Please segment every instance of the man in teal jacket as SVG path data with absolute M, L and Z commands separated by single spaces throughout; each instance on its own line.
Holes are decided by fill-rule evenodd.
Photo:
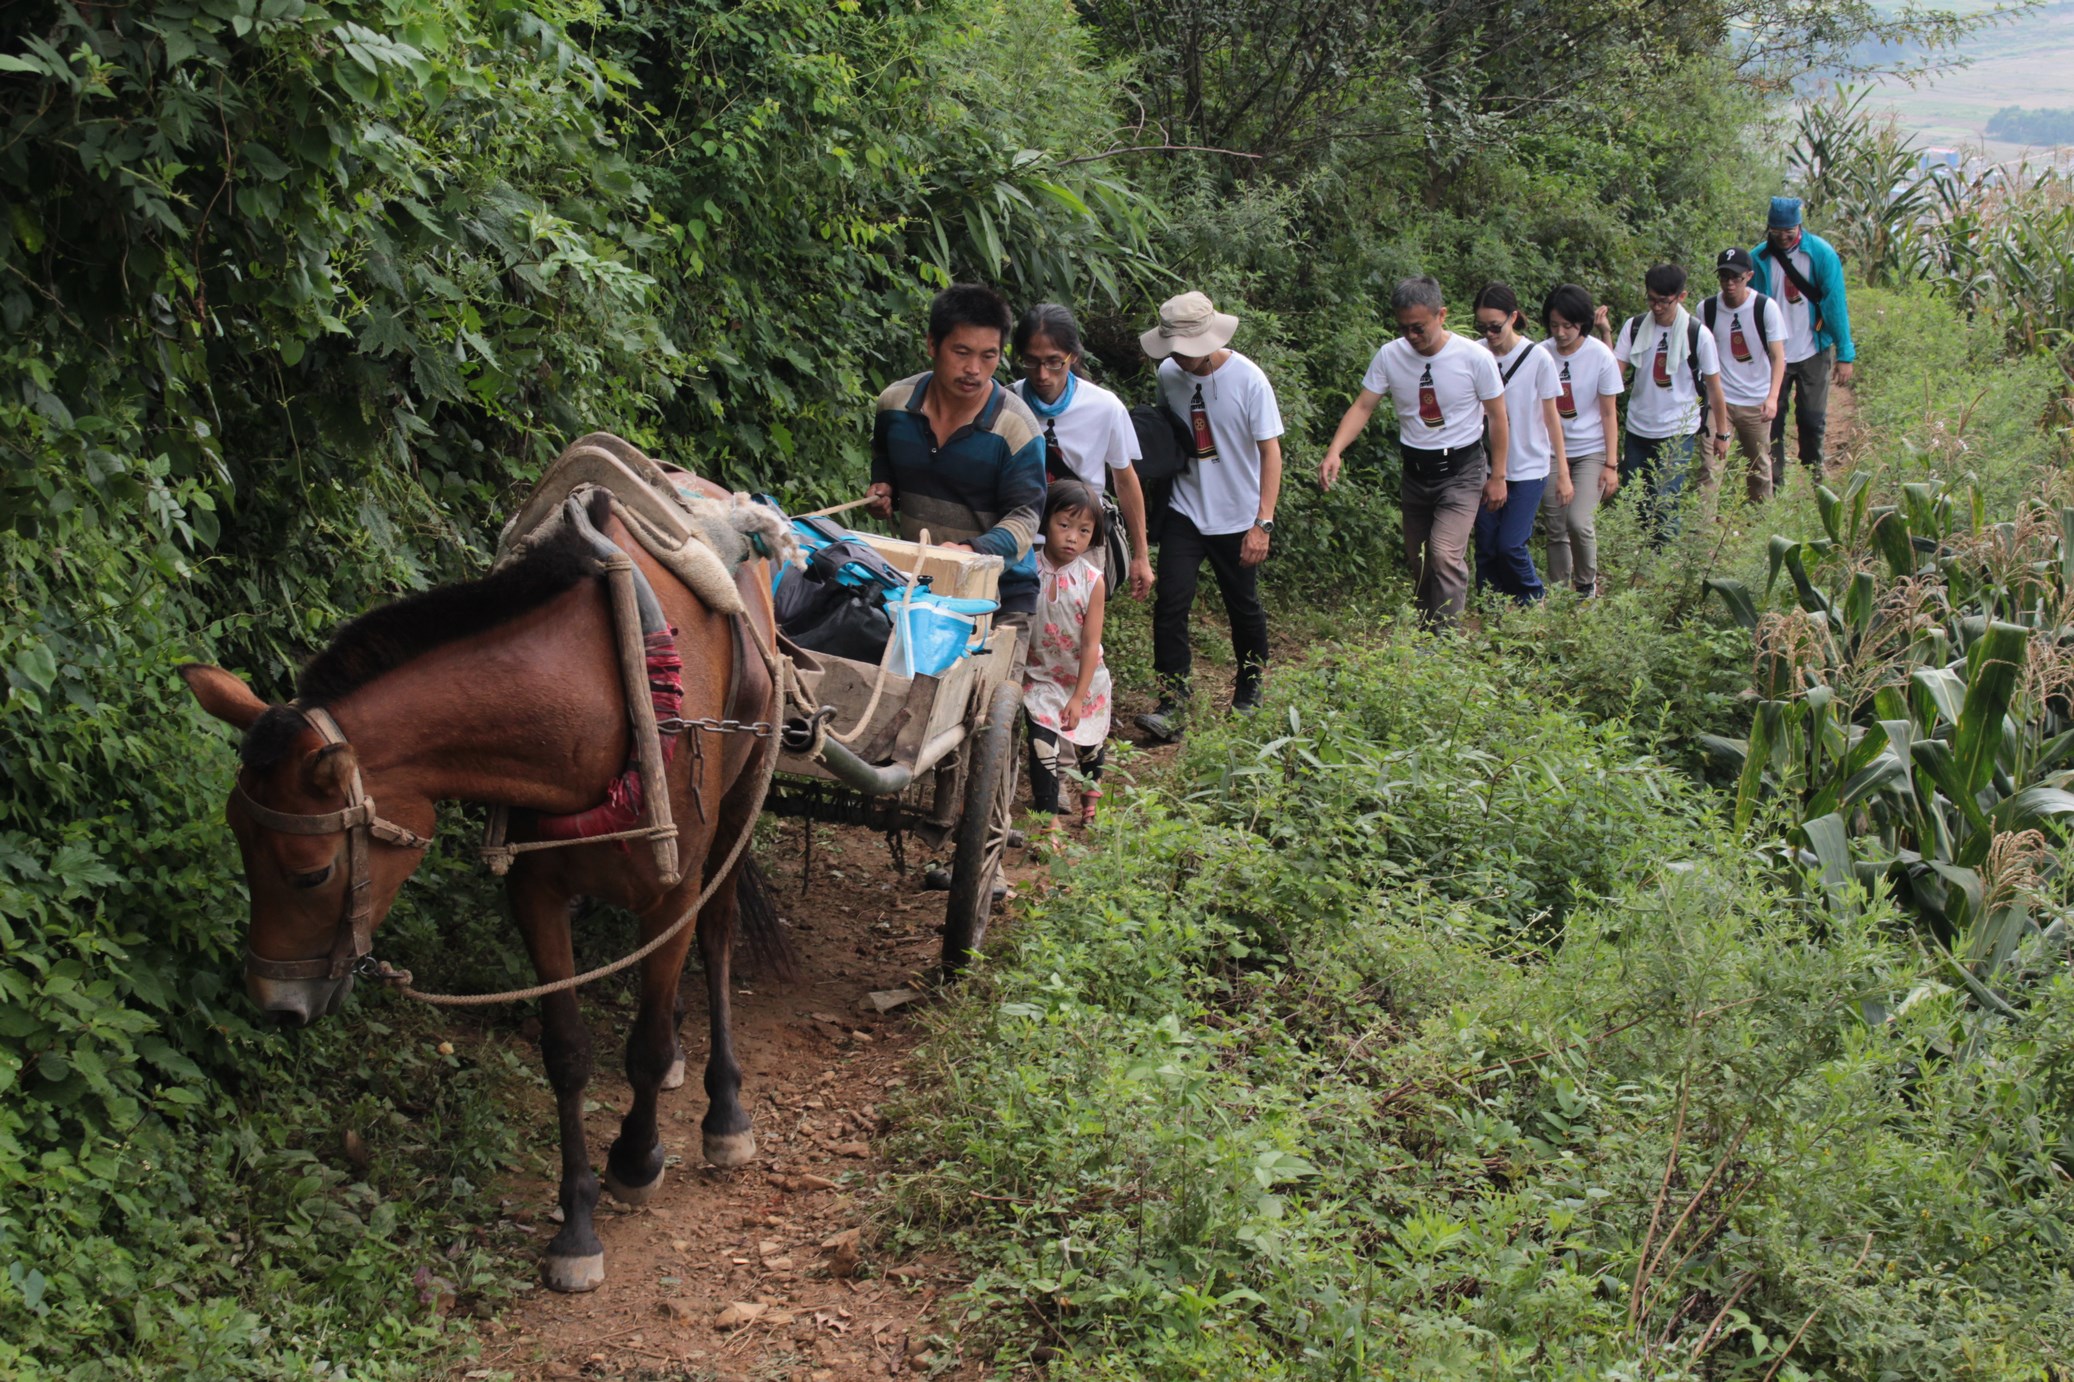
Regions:
M 1838 252 L 1825 240 L 1803 229 L 1801 199 L 1781 196 L 1771 199 L 1766 240 L 1752 249 L 1755 271 L 1750 287 L 1778 302 L 1786 322 L 1785 375 L 1772 428 L 1772 466 L 1775 491 L 1785 484 L 1785 434 L 1789 409 L 1797 420 L 1800 458 L 1817 482 L 1822 478 L 1828 397 L 1831 382 L 1849 383 L 1856 351 L 1851 336 L 1844 275 Z

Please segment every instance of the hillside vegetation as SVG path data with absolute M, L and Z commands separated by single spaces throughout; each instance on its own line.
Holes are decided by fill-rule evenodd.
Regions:
M 1750 241 L 1782 168 L 1764 94 L 1870 37 L 1950 41 L 1965 24 L 1929 13 L 1899 24 L 1841 0 L 1572 7 L 1556 30 L 1533 6 L 1109 3 L 534 0 L 33 0 L 0 8 L 0 1298 L 0 1371 L 25 1377 L 412 1376 L 440 1368 L 529 1271 L 481 1246 L 517 1135 L 504 1119 L 513 1068 L 455 1055 L 400 1003 L 362 999 L 351 1021 L 288 1037 L 256 1029 L 237 986 L 244 896 L 220 810 L 234 755 L 171 674 L 185 660 L 221 661 L 274 697 L 343 616 L 480 567 L 502 515 L 571 434 L 604 426 L 737 485 L 828 503 L 859 489 L 871 394 L 918 365 L 922 307 L 953 277 L 1074 303 L 1111 382 L 1142 387 L 1132 334 L 1177 284 L 1205 288 L 1246 319 L 1241 344 L 1277 381 L 1296 471 L 1307 469 L 1379 337 L 1393 279 L 1432 270 L 1458 301 L 1489 277 L 1538 293 L 1570 278 L 1634 312 L 1644 266 Z M 946 1079 L 914 1114 L 916 1232 L 969 1234 L 1005 1358 L 1040 1331 L 1087 1370 L 1164 1372 L 1390 1368 L 1444 1356 L 1582 1368 L 1691 1355 L 1720 1371 L 1777 1358 L 1814 1304 L 1833 1299 L 1781 1366 L 1857 1378 L 1898 1357 L 1912 1306 L 1857 1299 L 1872 1280 L 1924 1299 L 1926 1356 L 1956 1375 L 2023 1375 L 2025 1347 L 2069 1335 L 2049 1209 L 2064 1186 L 2065 1000 L 2038 958 L 2058 902 L 2054 825 L 2023 856 L 2027 922 L 2002 921 L 1984 1001 L 1948 969 L 1974 932 L 1884 888 L 1895 861 L 1867 847 L 1818 888 L 1779 845 L 1822 790 L 1740 698 L 1768 581 L 1762 534 L 1744 517 L 1718 550 L 1703 524 L 1599 606 L 1495 624 L 1473 655 L 1381 640 L 1292 678 L 1270 721 L 1207 734 L 1141 819 L 1156 849 L 1074 865 L 1071 893 L 1036 909 L 950 1039 L 1030 1063 L 1026 1094 Z M 2047 462 L 2064 292 L 2050 321 L 1972 298 L 1887 297 L 1870 315 L 1865 423 L 1892 483 L 1938 480 L 1914 542 L 1960 546 L 2005 519 L 2043 562 L 2058 508 L 2026 509 Z M 1333 497 L 1292 484 L 1270 584 L 1355 628 L 1398 586 L 1393 452 L 1372 434 Z M 488 988 L 519 968 L 455 813 L 385 929 L 385 950 Z M 1879 525 L 1832 534 L 1809 507 L 1764 515 L 1807 543 L 1799 573 L 1844 607 Z M 1068 1125 L 1101 1081 L 1177 1114 L 1147 1143 Z M 1979 611 L 2053 630 L 2045 601 L 1966 578 L 1948 661 Z M 1842 819 L 1892 850 L 1926 851 L 1885 779 L 1881 801 Z M 1073 1066 L 1058 1025 L 1114 1010 L 1118 1040 Z M 1422 758 L 1409 711 L 1481 697 Z M 1244 908 L 1153 885 L 1159 869 L 1225 880 Z M 1467 832 L 1469 801 L 1520 816 L 1502 840 Z M 983 1110 L 1018 1130 L 962 1168 Z M 1822 722 L 1853 753 L 1868 714 L 1855 700 Z M 1011 1196 L 1016 1214 L 973 1221 L 969 1189 Z M 382 1143 L 374 1166 L 341 1151 L 346 1128 Z M 1958 376 L 1989 386 L 1951 408 L 1937 383 Z M 1542 1324 L 1571 1354 L 1520 1352 Z M 2024 790 L 2057 766 L 2026 748 Z
M 2031 669 L 2058 664 L 2074 509 L 2034 527 L 2032 501 L 2065 502 L 2036 424 L 2054 389 L 2049 367 L 1992 370 L 2001 345 L 1927 298 L 1873 293 L 1862 300 L 1864 449 L 1844 500 L 1806 495 L 1754 513 L 1739 504 L 1601 601 L 1504 615 L 1473 639 L 1351 632 L 1275 681 L 1271 709 L 1207 729 L 1084 850 L 1072 849 L 993 967 L 941 1024 L 931 1087 L 910 1108 L 907 1234 L 955 1242 L 980 1269 L 971 1318 L 1001 1363 L 1054 1356 L 1049 1375 L 1109 1378 L 2059 1378 L 2074 1361 L 2067 1213 L 2074 1207 L 2074 997 L 2061 819 L 2071 812 L 2061 692 Z M 1885 569 L 1870 533 L 1903 520 L 1928 539 L 1900 573 Z M 1695 781 L 1676 761 L 1695 739 L 1719 746 L 1723 791 Z M 2014 605 L 1980 585 L 1981 563 L 2052 587 Z M 1921 383 L 1952 371 L 1983 379 L 1979 397 L 1953 398 Z M 1954 782 L 1948 758 L 1978 752 L 1979 781 Z M 1634 551 L 1625 519 L 1607 548 Z

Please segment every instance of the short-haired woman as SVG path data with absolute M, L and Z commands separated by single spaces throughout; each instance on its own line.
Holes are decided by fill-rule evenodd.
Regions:
M 1559 502 L 1553 489 L 1543 496 L 1542 518 L 1547 544 L 1547 576 L 1551 583 L 1569 583 L 1582 596 L 1597 594 L 1596 508 L 1614 495 L 1620 484 L 1618 467 L 1608 463 L 1611 444 L 1618 435 L 1617 399 L 1624 388 L 1619 364 L 1610 347 L 1592 333 L 1596 312 L 1591 294 L 1579 285 L 1565 284 L 1551 292 L 1543 304 L 1542 321 L 1548 334 L 1545 348 L 1557 367 L 1559 390 L 1556 403 L 1571 484 L 1570 498 Z

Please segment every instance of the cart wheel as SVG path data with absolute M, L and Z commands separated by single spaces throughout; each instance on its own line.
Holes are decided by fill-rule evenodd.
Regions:
M 951 887 L 947 904 L 942 963 L 946 976 L 958 974 L 982 943 L 993 906 L 992 886 L 1009 843 L 1014 802 L 1020 775 L 1016 739 L 1022 697 L 1019 685 L 1002 684 L 992 696 L 987 720 L 973 740 L 972 758 L 966 775 L 965 794 L 956 831 Z

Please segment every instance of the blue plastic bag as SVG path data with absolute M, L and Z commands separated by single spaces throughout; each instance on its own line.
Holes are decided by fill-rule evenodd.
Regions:
M 885 605 L 894 625 L 890 649 L 894 671 L 901 676 L 940 676 L 980 645 L 978 619 L 998 608 L 997 601 L 946 597 L 919 588 L 911 592 L 888 592 Z

